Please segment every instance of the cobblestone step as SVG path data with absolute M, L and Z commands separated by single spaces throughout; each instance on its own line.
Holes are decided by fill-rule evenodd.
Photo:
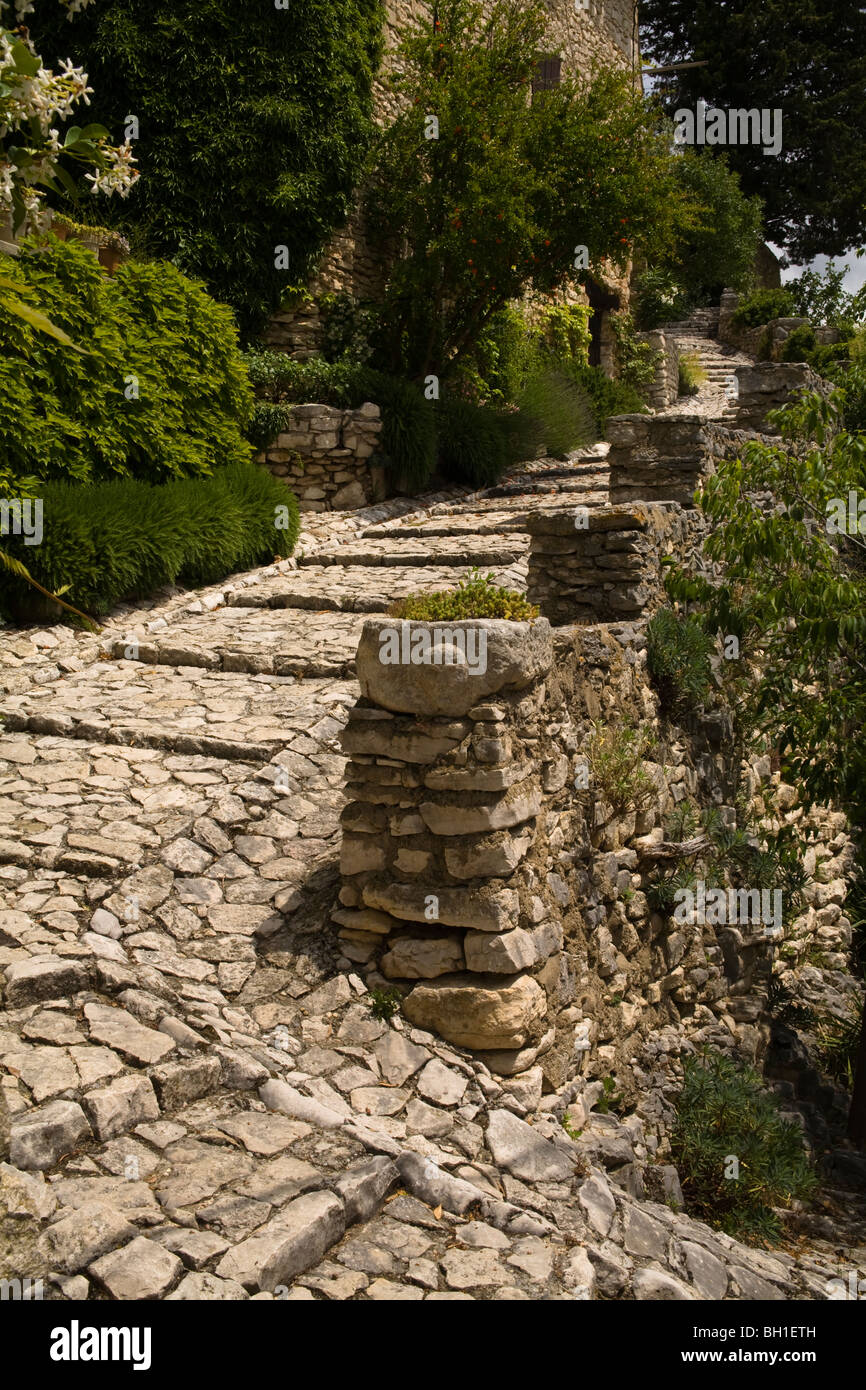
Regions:
M 269 581 L 258 588 L 253 599 L 248 592 L 228 595 L 228 607 L 285 609 L 364 613 L 384 612 L 396 600 L 411 594 L 453 587 L 462 575 L 455 566 L 430 565 L 422 568 L 395 566 L 307 566 L 290 576 Z M 527 563 L 522 559 L 507 567 L 493 567 L 495 583 L 511 588 L 525 588 Z M 443 529 L 435 534 L 460 534 L 454 529 Z
M 507 566 L 522 558 L 527 548 L 525 542 L 516 538 L 497 544 L 477 544 L 467 546 L 464 540 L 452 543 L 445 537 L 430 538 L 420 545 L 418 540 L 406 537 L 389 538 L 385 541 L 368 540 L 364 546 L 348 543 L 344 546 L 332 549 L 323 548 L 297 558 L 300 569 L 311 566 L 392 567 L 403 566 L 419 570 L 427 566 L 460 566 L 464 568 L 472 566 Z
M 4 697 L 0 713 L 6 730 L 50 734 L 108 744 L 162 748 L 182 753 L 266 763 L 287 748 L 303 731 L 318 725 L 336 707 L 350 706 L 358 696 L 355 682 L 244 674 L 164 665 L 148 666 L 136 661 L 97 662 L 60 682 Z

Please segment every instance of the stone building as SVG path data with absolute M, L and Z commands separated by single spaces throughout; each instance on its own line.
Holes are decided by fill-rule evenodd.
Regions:
M 613 66 L 633 71 L 636 85 L 641 81 L 638 39 L 638 0 L 545 0 L 549 15 L 549 41 L 546 52 L 539 53 L 535 91 L 558 84 L 564 72 L 578 72 L 588 76 L 596 66 Z M 274 316 L 266 340 L 300 359 L 313 354 L 320 345 L 322 329 L 320 301 L 325 296 L 343 292 L 360 301 L 377 299 L 383 284 L 384 265 L 367 244 L 360 216 L 356 214 L 334 235 L 308 291 L 308 299 L 300 306 Z M 400 32 L 412 19 L 435 18 L 436 0 L 386 0 L 384 55 L 374 91 L 374 111 L 377 122 L 385 126 L 398 113 L 398 100 L 388 83 L 395 68 Z M 587 294 L 577 293 L 578 302 L 590 302 L 592 309 L 590 363 L 612 370 L 614 345 L 608 314 L 626 302 L 628 279 L 608 269 L 587 285 Z M 484 0 L 486 8 L 493 0 Z

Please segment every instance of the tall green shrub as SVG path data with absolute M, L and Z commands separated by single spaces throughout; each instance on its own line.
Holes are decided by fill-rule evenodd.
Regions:
M 788 1205 L 792 1199 L 807 1197 L 814 1189 L 816 1180 L 804 1149 L 801 1129 L 780 1115 L 778 1099 L 763 1088 L 758 1074 L 717 1053 L 690 1059 L 685 1062 L 683 1087 L 677 1105 L 677 1117 L 670 1144 L 690 1213 L 732 1234 L 766 1240 L 778 1237 L 780 1220 L 772 1208 Z
M 78 352 L 33 329 L 0 302 L 0 469 L 7 479 L 66 479 L 85 482 L 131 475 L 159 481 L 172 477 L 207 474 L 219 466 L 248 460 L 252 451 L 243 434 L 252 412 L 252 393 L 240 353 L 232 313 L 170 264 L 129 262 L 110 278 L 83 245 L 51 238 L 25 240 L 19 258 L 10 259 L 4 273 L 80 347 Z
M 128 114 L 137 116 L 140 131 L 134 145 L 142 176 L 127 206 L 111 214 L 155 255 L 170 257 L 183 271 L 203 279 L 213 294 L 235 307 L 244 331 L 254 331 L 280 303 L 288 288 L 302 285 L 332 230 L 347 214 L 371 132 L 372 79 L 377 64 L 382 24 L 381 0 L 293 0 L 280 8 L 266 0 L 99 0 L 68 21 L 61 6 L 41 2 L 28 20 L 46 61 L 72 56 L 83 63 L 99 96 L 95 115 L 122 140 Z M 276 247 L 288 247 L 289 269 L 276 268 Z

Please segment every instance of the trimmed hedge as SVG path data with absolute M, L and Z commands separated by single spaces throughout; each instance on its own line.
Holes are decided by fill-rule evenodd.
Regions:
M 168 583 L 198 587 L 292 553 L 300 529 L 296 497 L 266 470 L 247 463 L 228 466 L 206 479 L 184 479 L 156 486 L 132 479 L 89 486 L 50 481 L 41 489 L 44 534 L 40 545 L 26 546 L 22 537 L 4 537 L 4 546 L 40 584 L 91 615 L 106 613 L 119 600 L 147 595 Z M 0 569 L 0 612 L 15 619 L 26 615 L 37 601 L 28 583 Z
M 207 475 L 220 466 L 250 461 L 252 449 L 244 434 L 252 415 L 253 399 L 231 312 L 170 264 L 129 261 L 111 278 L 102 271 L 94 255 L 80 243 L 51 237 L 24 240 L 19 258 L 7 258 L 3 269 L 21 299 L 44 313 L 72 338 L 79 352 L 32 328 L 0 302 L 0 484 L 13 491 L 15 481 L 31 478 L 89 483 L 129 476 L 160 482 L 179 477 Z

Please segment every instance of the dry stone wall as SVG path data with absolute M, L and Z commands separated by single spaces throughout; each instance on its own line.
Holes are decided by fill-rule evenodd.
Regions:
M 648 404 L 654 410 L 661 411 L 676 403 L 679 395 L 679 350 L 675 338 L 660 329 L 642 335 L 644 340 L 657 355 L 655 375 L 648 392 Z
M 610 502 L 617 506 L 633 502 L 677 501 L 683 507 L 692 507 L 694 493 L 702 477 L 712 470 L 712 457 L 718 454 L 724 431 L 701 415 L 655 416 L 640 414 L 628 414 L 610 418 L 608 423 L 610 482 Z
M 739 388 L 738 394 L 737 425 L 739 429 L 770 434 L 778 433 L 767 419 L 769 413 L 788 404 L 795 393 L 802 390 L 824 394 L 832 388 L 805 363 L 786 363 L 764 362 L 747 368 L 739 367 L 736 372 Z
M 555 626 L 582 621 L 618 621 L 651 612 L 665 601 L 660 558 L 671 554 L 681 561 L 697 559 L 705 527 L 697 512 L 686 512 L 677 503 L 659 503 L 623 508 L 543 510 L 526 517 L 531 538 L 527 592 L 529 598 Z
M 289 429 L 279 434 L 274 443 L 259 456 L 259 460 L 275 475 L 285 480 L 297 497 L 301 512 L 358 509 L 385 496 L 384 468 L 370 461 L 377 452 L 382 428 L 379 406 L 367 402 L 356 410 L 343 410 L 325 405 L 311 403 L 294 406 L 290 412 Z
M 636 1057 L 648 1032 L 703 1009 L 709 1022 L 722 1010 L 740 1009 L 747 1049 L 757 1056 L 766 1044 L 759 984 L 767 973 L 768 942 L 763 927 L 722 933 L 698 920 L 678 925 L 650 910 L 646 889 L 666 851 L 661 822 L 685 796 L 720 807 L 731 822 L 739 768 L 729 720 L 717 712 L 686 733 L 659 720 L 657 702 L 646 677 L 644 625 L 608 624 L 551 631 L 544 619 L 525 624 L 486 622 L 452 624 L 447 642 L 458 648 L 467 629 L 487 633 L 488 669 L 473 674 L 466 665 L 380 661 L 389 632 L 388 619 L 371 619 L 365 627 L 356 663 L 363 696 L 351 712 L 343 737 L 350 802 L 344 813 L 339 906 L 334 913 L 344 953 L 366 970 L 368 982 L 401 991 L 406 1019 L 476 1053 L 495 1074 L 510 1076 L 539 1067 L 548 1091 L 582 1070 L 584 1054 L 592 1051 L 594 1075 Z M 652 793 L 639 803 L 608 801 L 602 773 L 594 770 L 592 750 L 601 725 L 647 725 L 658 730 L 659 744 L 643 764 Z M 400 646 L 406 657 L 431 624 L 406 623 Z

